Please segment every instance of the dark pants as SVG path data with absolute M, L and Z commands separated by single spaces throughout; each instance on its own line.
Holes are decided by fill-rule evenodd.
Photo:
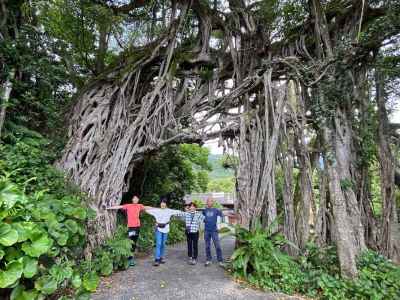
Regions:
M 129 227 L 128 230 L 128 237 L 133 241 L 132 246 L 132 256 L 128 257 L 131 258 L 132 258 L 134 254 L 136 247 L 139 236 L 140 231 L 140 227 Z
M 197 259 L 198 255 L 198 248 L 199 232 L 189 233 L 191 232 L 186 232 L 187 241 L 188 251 L 188 255 L 190 258 Z
M 216 250 L 217 258 L 218 262 L 223 262 L 222 253 L 218 233 L 217 231 L 205 231 L 204 234 L 205 241 L 206 247 L 206 251 L 207 261 L 211 261 L 212 259 L 210 245 L 211 247 L 211 239 L 212 239 Z

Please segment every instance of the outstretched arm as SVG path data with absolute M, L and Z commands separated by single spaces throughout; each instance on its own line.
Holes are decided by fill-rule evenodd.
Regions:
M 112 206 L 104 208 L 107 210 L 114 210 L 123 209 L 123 206 L 121 205 L 116 205 L 118 206 Z
M 181 218 L 183 221 L 186 215 L 186 211 L 179 211 L 179 210 L 172 216 L 179 218 Z
M 199 221 L 202 222 L 205 220 L 205 217 L 203 213 L 199 213 Z
M 172 210 L 171 208 L 171 211 L 173 211 L 173 216 L 180 217 L 186 216 L 185 215 L 185 213 L 187 212 L 179 210 Z
M 146 213 L 154 216 L 154 213 L 158 213 L 157 212 L 159 208 L 155 207 L 148 206 L 144 206 L 143 212 L 144 211 Z

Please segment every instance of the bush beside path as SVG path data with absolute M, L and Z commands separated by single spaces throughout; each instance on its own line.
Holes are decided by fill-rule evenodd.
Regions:
M 205 257 L 204 250 L 204 241 L 200 238 L 199 247 L 199 255 L 198 264 L 194 266 L 187 265 L 186 243 L 182 243 L 177 245 L 169 246 L 167 254 L 167 263 L 158 267 L 151 266 L 153 261 L 151 256 L 137 260 L 137 266 L 124 271 L 116 273 L 109 277 L 103 279 L 97 291 L 92 297 L 93 300 L 142 300 L 195 299 L 216 299 L 220 300 L 229 299 L 249 299 L 278 300 L 289 299 L 294 300 L 303 298 L 297 297 L 292 297 L 277 293 L 268 293 L 252 289 L 247 286 L 235 282 L 224 269 L 220 268 L 215 262 L 209 267 L 204 266 Z M 227 236 L 221 240 L 225 258 L 230 256 L 233 251 L 235 241 L 233 237 Z

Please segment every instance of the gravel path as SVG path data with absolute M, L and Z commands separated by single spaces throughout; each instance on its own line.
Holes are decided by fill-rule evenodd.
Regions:
M 124 271 L 118 272 L 107 278 L 103 279 L 97 291 L 92 297 L 93 300 L 107 300 L 111 299 L 120 300 L 153 300 L 183 299 L 187 300 L 194 299 L 198 300 L 205 299 L 215 300 L 252 299 L 256 300 L 261 299 L 267 300 L 302 299 L 297 297 L 291 297 L 276 293 L 267 293 L 249 288 L 233 281 L 231 277 L 220 267 L 215 262 L 210 266 L 206 268 L 203 264 L 205 260 L 204 241 L 200 238 L 199 247 L 199 254 L 198 265 L 192 266 L 187 264 L 186 244 L 178 244 L 167 248 L 166 264 L 156 267 L 152 266 L 152 257 L 138 259 L 137 266 Z M 225 258 L 230 256 L 233 250 L 235 240 L 231 237 L 223 237 L 221 242 Z

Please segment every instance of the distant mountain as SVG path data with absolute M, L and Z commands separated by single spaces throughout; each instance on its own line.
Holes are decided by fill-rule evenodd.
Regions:
M 209 174 L 209 178 L 211 179 L 228 178 L 233 176 L 233 170 L 223 168 L 221 161 L 224 155 L 220 154 L 210 154 L 208 158 L 208 160 L 212 167 L 212 171 Z

